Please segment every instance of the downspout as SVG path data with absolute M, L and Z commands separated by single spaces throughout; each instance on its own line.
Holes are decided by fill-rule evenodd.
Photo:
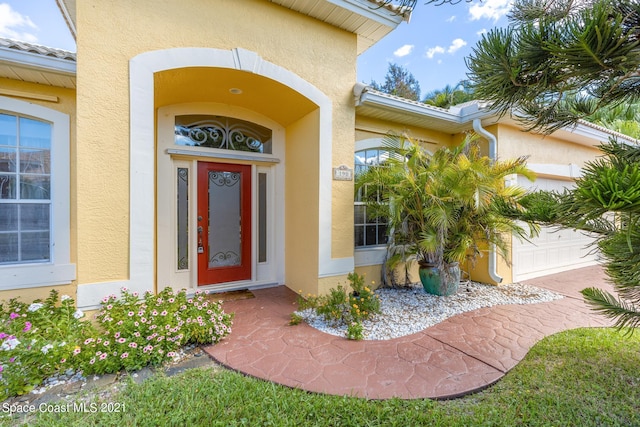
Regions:
M 497 157 L 497 140 L 495 136 L 482 127 L 481 120 L 479 119 L 473 119 L 473 128 L 476 133 L 485 137 L 489 143 L 489 158 L 493 161 L 495 161 Z M 502 282 L 504 278 L 497 274 L 497 256 L 495 244 L 491 244 L 489 252 L 488 267 L 488 271 L 490 278 L 498 284 Z

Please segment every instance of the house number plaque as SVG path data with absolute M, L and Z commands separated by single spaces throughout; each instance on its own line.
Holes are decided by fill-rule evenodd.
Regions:
M 352 181 L 353 179 L 353 169 L 352 169 L 345 165 L 341 165 L 341 166 L 333 168 L 333 180 L 344 181 Z

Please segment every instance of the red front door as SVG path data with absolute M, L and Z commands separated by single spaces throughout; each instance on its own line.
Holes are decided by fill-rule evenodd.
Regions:
M 206 285 L 251 279 L 251 165 L 198 162 L 198 285 Z

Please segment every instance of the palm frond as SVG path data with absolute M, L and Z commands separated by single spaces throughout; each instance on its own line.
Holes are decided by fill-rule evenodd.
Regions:
M 581 291 L 587 303 L 591 305 L 592 309 L 601 313 L 608 318 L 615 320 L 615 326 L 621 330 L 627 328 L 628 333 L 633 333 L 634 329 L 640 327 L 640 307 L 636 307 L 632 304 L 628 303 L 621 299 L 617 298 L 613 295 L 600 289 L 594 288 L 588 288 Z

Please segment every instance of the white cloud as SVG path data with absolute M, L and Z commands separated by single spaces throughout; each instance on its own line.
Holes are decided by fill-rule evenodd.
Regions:
M 489 31 L 485 28 L 482 29 L 476 32 L 476 35 L 481 36 L 484 34 L 485 34 Z
M 451 16 L 451 17 L 446 20 L 446 22 L 451 23 L 449 22 L 454 22 L 456 20 L 456 16 L 454 15 Z
M 453 54 L 463 47 L 467 45 L 466 41 L 460 38 L 455 38 L 451 43 L 447 49 L 441 46 L 437 46 L 433 47 L 427 49 L 425 55 L 427 59 L 433 59 L 436 55 L 445 53 Z
M 414 47 L 414 45 L 404 44 L 406 45 L 404 45 L 393 52 L 394 56 L 399 57 L 403 57 L 408 55 L 413 51 Z
M 38 28 L 31 20 L 29 17 L 21 14 L 12 9 L 8 3 L 0 3 L 0 36 L 30 42 L 36 42 L 38 37 L 34 34 L 27 31 L 29 30 L 37 30 Z
M 428 59 L 432 59 L 436 54 L 442 54 L 446 51 L 445 50 L 443 47 L 439 46 L 434 46 L 436 47 L 428 48 L 426 52 L 426 56 Z
M 469 7 L 470 20 L 479 20 L 484 18 L 491 19 L 495 22 L 510 11 L 513 1 L 514 0 L 485 0 L 480 3 L 474 3 Z
M 450 55 L 454 53 L 461 48 L 467 45 L 467 42 L 460 38 L 458 38 L 453 40 L 447 51 Z

